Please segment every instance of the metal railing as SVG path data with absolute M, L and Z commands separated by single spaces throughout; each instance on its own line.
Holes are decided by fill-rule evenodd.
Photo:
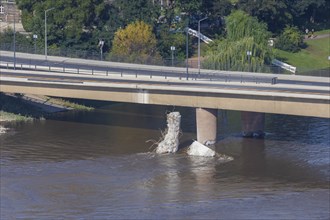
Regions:
M 223 73 L 216 71 L 211 71 L 200 73 L 197 70 L 188 72 L 188 76 L 186 71 L 171 70 L 160 67 L 156 70 L 134 67 L 135 68 L 127 67 L 114 67 L 81 65 L 81 67 L 76 67 L 78 64 L 58 63 L 45 62 L 37 65 L 30 61 L 26 63 L 0 62 L 0 68 L 7 69 L 26 70 L 30 70 L 46 72 L 64 73 L 73 74 L 89 75 L 106 76 L 119 77 L 121 78 L 130 76 L 132 78 L 141 78 L 141 77 L 153 79 L 154 77 L 166 79 L 193 80 L 201 82 L 206 81 L 233 83 L 253 83 L 258 84 L 265 83 L 273 85 L 277 83 L 277 77 L 269 76 L 252 76 L 241 74 L 231 74 L 223 72 Z
M 137 57 L 128 61 L 126 57 L 114 56 L 108 53 L 103 53 L 102 61 L 106 61 L 117 62 L 130 63 L 150 65 L 166 66 L 168 67 L 172 66 L 175 67 L 186 67 L 186 59 L 175 59 L 172 63 L 172 59 L 158 59 L 151 57 L 146 58 L 148 59 L 141 59 Z M 101 60 L 101 53 L 97 50 L 78 50 L 58 48 L 53 48 L 49 47 L 47 54 L 50 56 L 57 56 L 74 58 L 78 58 L 94 60 Z M 28 45 L 16 44 L 16 52 L 20 52 L 27 53 L 44 55 L 44 47 L 35 47 L 29 43 Z M 0 43 L 0 50 L 9 51 L 13 51 L 13 45 L 10 43 Z M 284 70 L 278 67 L 274 66 L 268 66 L 267 69 L 269 69 L 270 73 L 284 73 Z M 198 64 L 198 60 L 192 60 L 188 59 L 188 68 L 197 68 Z M 208 69 L 213 70 L 220 70 L 213 67 L 209 67 Z M 204 69 L 203 61 L 201 61 L 201 65 Z

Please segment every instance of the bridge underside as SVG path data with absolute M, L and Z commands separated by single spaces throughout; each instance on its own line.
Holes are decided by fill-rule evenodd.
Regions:
M 177 88 L 173 89 L 169 85 L 166 90 L 155 86 L 142 86 L 138 84 L 124 86 L 116 84 L 109 86 L 97 86 L 75 83 L 69 84 L 57 83 L 48 84 L 45 82 L 25 82 L 1 81 L 0 92 L 19 93 L 42 95 L 61 97 L 97 100 L 146 104 L 180 106 L 200 108 L 219 109 L 280 114 L 330 118 L 330 104 L 328 99 L 323 100 L 310 98 L 261 95 L 257 94 L 242 94 L 228 93 L 216 91 L 196 91 L 185 89 L 178 91 Z

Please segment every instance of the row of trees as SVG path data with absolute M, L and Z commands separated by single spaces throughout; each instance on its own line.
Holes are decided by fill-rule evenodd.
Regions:
M 168 6 L 163 7 L 155 0 L 133 0 L 129 1 L 123 0 L 42 0 L 38 1 L 26 0 L 15 0 L 22 11 L 22 20 L 25 30 L 33 34 L 38 34 L 41 47 L 43 43 L 44 27 L 44 13 L 48 8 L 56 7 L 47 15 L 48 31 L 48 42 L 51 48 L 68 48 L 80 50 L 98 51 L 97 45 L 100 38 L 105 41 L 103 51 L 111 53 L 112 57 L 123 57 L 130 61 L 138 58 L 144 60 L 150 58 L 165 59 L 170 57 L 170 47 L 175 45 L 177 57 L 184 59 L 185 55 L 185 36 L 180 32 L 187 26 L 196 29 L 200 18 L 209 17 L 203 23 L 208 25 L 203 27 L 202 32 L 214 39 L 219 39 L 209 49 L 207 63 L 216 68 L 235 68 L 241 64 L 242 69 L 249 68 L 255 70 L 262 66 L 263 61 L 267 63 L 272 56 L 267 43 L 269 37 L 281 35 L 284 43 L 287 35 L 294 39 L 292 32 L 302 32 L 305 28 L 314 29 L 328 25 L 330 4 L 327 0 L 175 0 Z M 253 52 L 247 65 L 246 55 L 239 58 L 237 54 L 242 54 L 241 50 Z M 189 45 L 190 49 L 193 42 L 190 38 Z

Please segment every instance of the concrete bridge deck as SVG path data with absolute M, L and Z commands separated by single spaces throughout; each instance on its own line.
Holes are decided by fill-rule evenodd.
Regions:
M 42 60 L 40 55 L 32 56 L 27 62 L 27 54 L 17 54 L 16 70 L 12 69 L 13 65 L 10 52 L 1 53 L 0 92 L 35 94 L 64 97 L 148 104 L 182 106 L 217 109 L 222 109 L 281 114 L 297 115 L 330 118 L 329 78 L 286 75 L 232 72 L 201 70 L 201 76 L 194 75 L 194 69 L 190 69 L 190 78 L 186 80 L 186 68 L 165 67 L 92 61 L 57 57 L 48 57 L 47 61 Z M 67 65 L 66 72 L 60 71 L 63 67 L 63 62 Z M 87 66 L 96 67 L 94 71 L 83 67 Z M 55 61 L 62 66 L 54 66 Z M 276 76 L 276 84 L 271 80 Z M 50 68 L 47 64 L 54 64 Z

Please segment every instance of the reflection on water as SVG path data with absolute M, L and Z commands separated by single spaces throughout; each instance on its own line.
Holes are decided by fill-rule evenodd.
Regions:
M 192 157 L 185 154 L 183 149 L 176 154 L 164 155 L 155 155 L 146 140 L 158 140 L 161 130 L 166 127 L 165 113 L 170 109 L 159 106 L 152 106 L 121 104 L 93 112 L 62 113 L 51 119 L 46 121 L 13 125 L 11 133 L 0 136 L 1 170 L 1 206 L 0 219 L 14 219 L 18 218 L 31 219 L 140 219 L 176 218 L 191 219 L 195 218 L 252 219 L 329 219 L 329 183 L 330 179 L 329 120 L 312 118 L 272 115 L 266 115 L 266 130 L 267 134 L 265 139 L 244 139 L 240 137 L 239 112 L 220 112 L 217 151 L 235 157 L 234 161 L 223 163 L 215 158 Z M 180 139 L 183 147 L 188 146 L 195 137 L 195 117 L 193 109 L 179 108 L 182 116 L 183 135 Z
M 267 175 L 267 168 L 265 150 L 265 141 L 262 139 L 242 139 L 241 146 L 241 167 L 242 171 L 245 175 L 254 176 L 263 176 Z

